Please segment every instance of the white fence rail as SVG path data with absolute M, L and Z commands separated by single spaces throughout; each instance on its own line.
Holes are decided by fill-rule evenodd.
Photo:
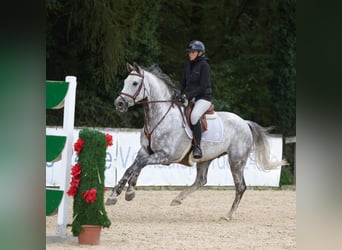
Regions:
M 140 147 L 140 130 L 128 129 L 119 129 L 95 128 L 104 133 L 110 133 L 113 137 L 113 146 L 108 148 L 106 159 L 105 184 L 106 188 L 115 186 L 122 176 L 124 172 L 132 163 Z M 196 170 L 195 166 L 187 167 L 180 164 L 171 164 L 170 166 L 156 165 L 147 166 L 142 171 L 137 183 L 138 186 L 180 186 L 191 185 L 195 179 L 196 174 Z M 247 186 L 268 186 L 275 187 L 279 186 L 281 167 L 268 172 L 263 172 L 257 167 L 252 154 L 247 163 L 245 170 L 245 178 Z M 234 186 L 233 181 L 228 162 L 227 156 L 223 156 L 213 161 L 209 168 L 207 186 Z M 57 186 L 61 185 L 61 181 L 66 172 L 62 165 L 57 167 L 58 162 L 46 164 L 46 186 Z M 271 154 L 271 158 L 277 160 L 281 160 L 282 156 L 282 136 L 272 136 L 267 139 L 269 139 Z M 59 128 L 54 128 L 48 127 L 46 133 L 58 133 Z M 73 138 L 76 142 L 78 136 L 79 129 L 75 129 Z M 73 152 L 72 161 L 72 165 L 76 163 L 76 154 Z

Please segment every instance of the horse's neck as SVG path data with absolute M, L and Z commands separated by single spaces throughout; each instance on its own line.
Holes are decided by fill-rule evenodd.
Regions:
M 145 109 L 145 113 L 147 124 L 150 128 L 151 127 L 155 126 L 164 116 L 167 113 L 173 112 L 173 109 L 169 109 L 173 102 L 168 102 L 172 100 L 172 95 L 169 89 L 164 82 L 163 83 L 160 79 L 149 73 L 145 73 L 145 77 L 148 83 L 147 89 L 148 93 L 148 103 Z
M 170 100 L 172 97 L 169 89 L 164 82 L 152 74 L 148 72 L 145 71 L 145 81 L 146 79 L 148 83 L 146 87 L 147 87 L 148 95 L 148 101 L 152 101 Z

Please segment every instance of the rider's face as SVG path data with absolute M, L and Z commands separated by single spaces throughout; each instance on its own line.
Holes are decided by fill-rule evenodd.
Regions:
M 189 51 L 188 56 L 189 54 L 189 60 L 192 61 L 196 59 L 199 54 L 199 51 Z

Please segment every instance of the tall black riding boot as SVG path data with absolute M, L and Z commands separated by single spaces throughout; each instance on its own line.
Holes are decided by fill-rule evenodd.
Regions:
M 193 152 L 193 156 L 195 159 L 199 159 L 202 158 L 202 152 L 200 147 L 202 131 L 201 124 L 200 120 L 194 125 L 193 126 L 194 144 Z

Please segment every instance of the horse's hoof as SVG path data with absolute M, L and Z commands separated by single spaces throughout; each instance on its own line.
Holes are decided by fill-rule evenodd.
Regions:
M 230 222 L 232 219 L 232 218 L 224 216 L 220 217 L 220 220 L 222 220 Z
M 117 197 L 109 197 L 106 202 L 105 204 L 108 205 L 115 205 L 117 202 Z
M 134 199 L 135 197 L 135 191 L 131 190 L 133 191 L 127 191 L 125 194 L 125 199 L 126 201 L 130 201 Z
M 172 200 L 171 204 L 169 205 L 174 206 L 181 205 L 181 201 L 177 200 Z

